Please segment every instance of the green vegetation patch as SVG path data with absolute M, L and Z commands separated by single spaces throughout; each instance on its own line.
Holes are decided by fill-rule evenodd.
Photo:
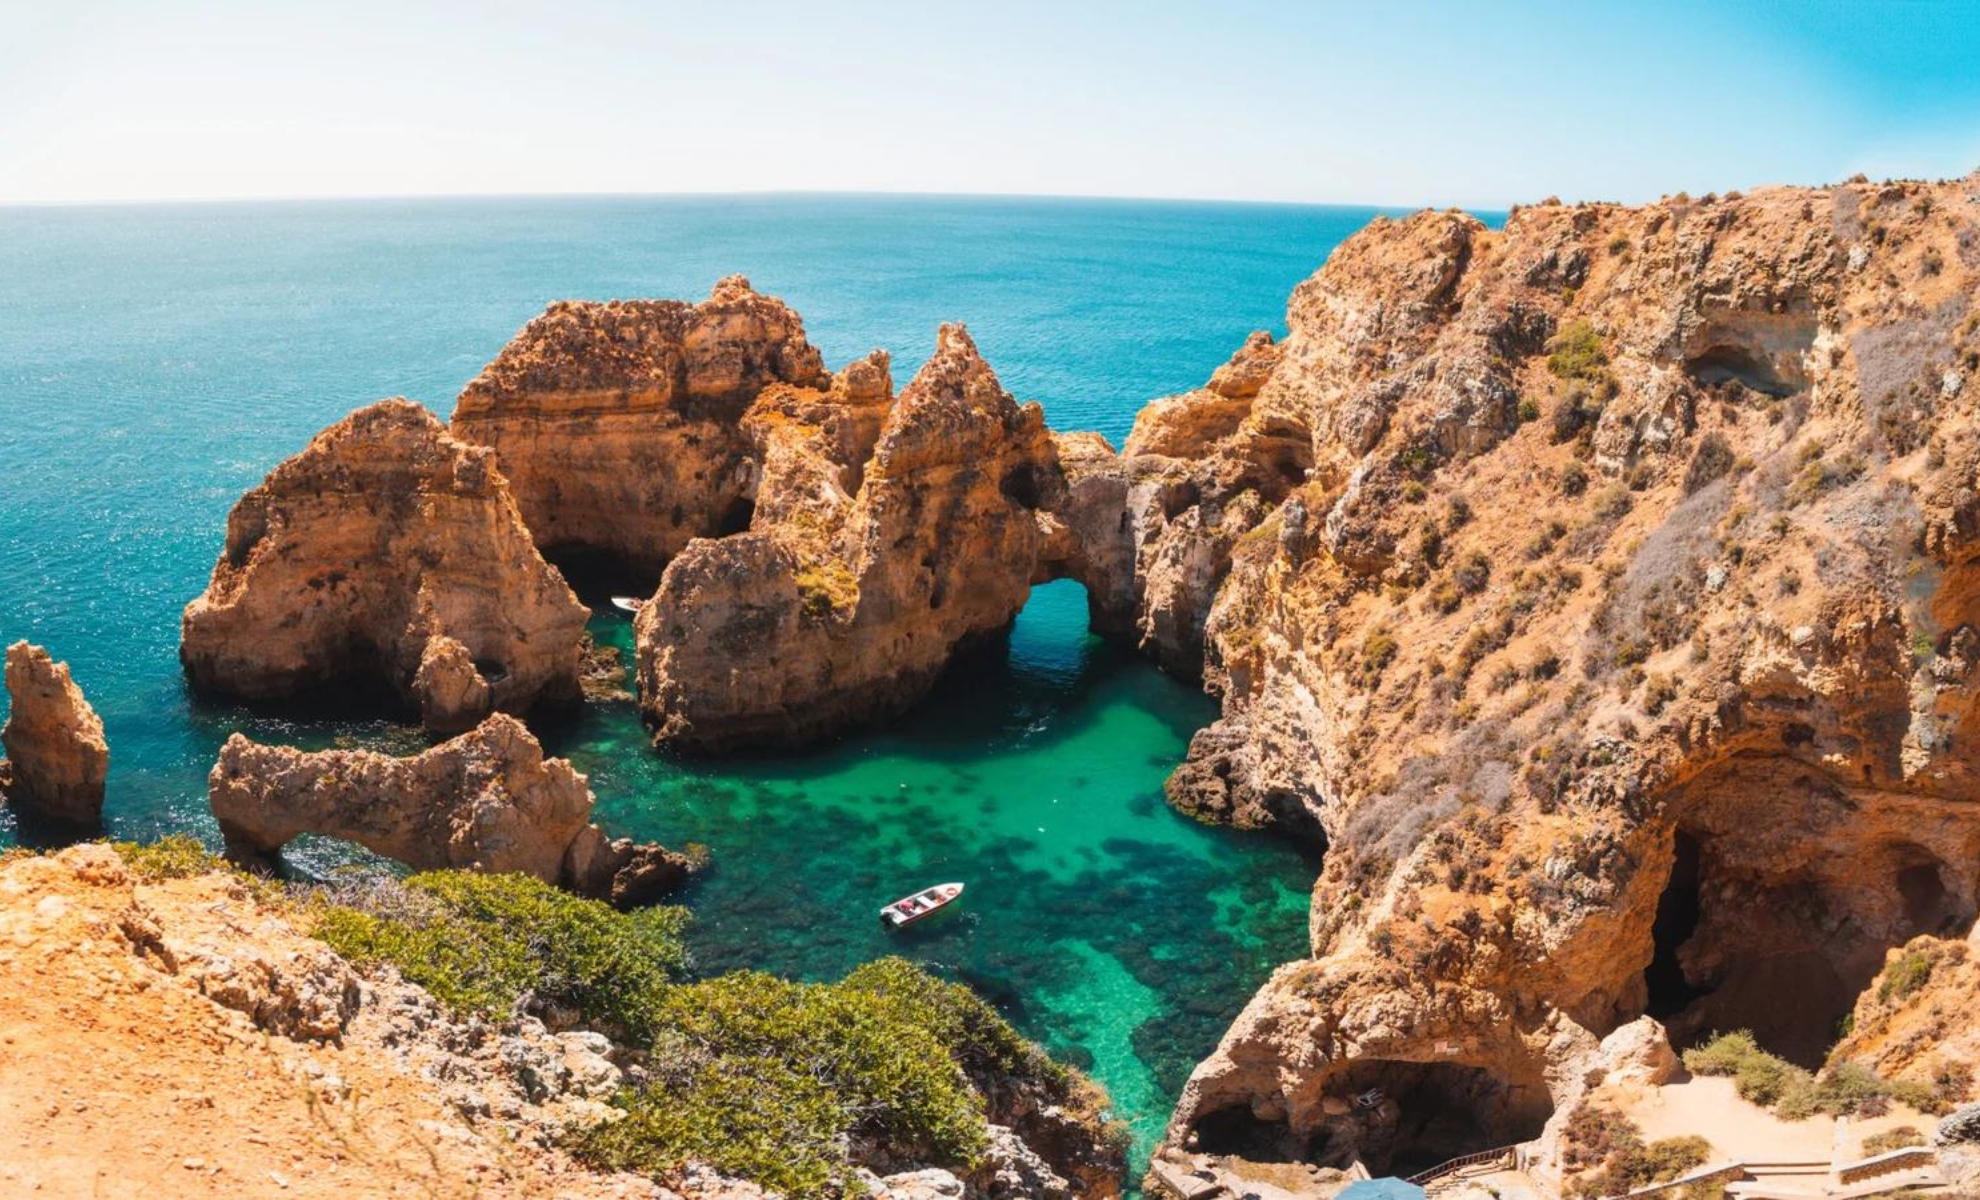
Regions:
M 652 1081 L 623 1098 L 628 1117 L 584 1133 L 576 1148 L 587 1160 L 609 1168 L 663 1174 L 685 1158 L 699 1159 L 795 1196 L 843 1192 L 851 1177 L 847 1138 L 876 1138 L 916 1159 L 966 1170 L 979 1164 L 986 1149 L 984 1091 L 994 1083 L 1030 1082 L 1061 1098 L 1071 1098 L 1072 1078 L 964 987 L 937 980 L 904 960 L 890 957 L 861 967 L 837 984 L 797 984 L 749 971 L 667 989 L 656 998 Z
M 1561 327 L 1547 345 L 1549 352 L 1547 367 L 1550 373 L 1563 380 L 1597 381 L 1606 378 L 1608 360 L 1601 337 L 1587 320 L 1575 320 Z
M 191 877 L 233 869 L 225 859 L 213 853 L 196 837 L 186 834 L 170 834 L 152 843 L 114 842 L 110 845 L 131 871 L 141 879 L 150 882 Z
M 1106 1103 L 1098 1089 L 1044 1054 L 965 987 L 939 980 L 898 957 L 876 961 L 831 984 L 796 983 L 752 971 L 685 983 L 684 909 L 655 907 L 625 914 L 524 876 L 444 871 L 323 889 L 317 900 L 315 934 L 354 962 L 390 964 L 455 1010 L 500 1017 L 527 1005 L 612 1034 L 648 1054 L 646 1079 L 617 1098 L 625 1117 L 573 1135 L 572 1150 L 591 1165 L 666 1178 L 692 1159 L 796 1197 L 856 1194 L 852 1145 L 879 1140 L 897 1158 L 967 1170 L 979 1164 L 986 1148 L 986 1093 L 1030 1088 L 1042 1104 L 1061 1104 L 1097 1116 Z
M 369 880 L 357 891 L 334 889 L 317 916 L 314 934 L 346 957 L 361 964 L 389 964 L 457 1011 L 496 1017 L 508 1015 L 526 995 L 537 1003 L 571 1009 L 608 1032 L 643 1043 L 650 1032 L 650 995 L 687 965 L 682 936 L 690 914 L 680 907 L 655 907 L 622 913 L 602 902 L 579 898 L 529 876 L 438 871 L 416 874 L 403 881 Z
M 1784 1120 L 1797 1121 L 1820 1114 L 1838 1116 L 1879 1114 L 1894 1100 L 1928 1112 L 1945 1105 L 1930 1087 L 1909 1081 L 1887 1081 L 1863 1065 L 1847 1060 L 1833 1062 L 1817 1075 L 1759 1048 L 1750 1032 L 1741 1030 L 1717 1036 L 1708 1043 L 1684 1052 L 1684 1067 L 1695 1075 L 1731 1076 L 1742 1099 L 1773 1110 Z

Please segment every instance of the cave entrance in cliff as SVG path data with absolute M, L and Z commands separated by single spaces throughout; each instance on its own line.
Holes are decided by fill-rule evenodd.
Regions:
M 1679 949 L 1695 935 L 1701 918 L 1700 846 L 1696 838 L 1681 831 L 1674 835 L 1674 861 L 1671 876 L 1659 900 L 1653 926 L 1653 960 L 1644 973 L 1647 990 L 1647 1014 L 1661 1021 L 1670 1019 L 1705 995 L 1707 990 L 1694 985 L 1686 976 L 1679 958 Z
M 1846 864 L 1827 861 L 1815 847 L 1770 856 L 1766 848 L 1746 841 L 1757 832 L 1727 827 L 1718 831 L 1681 829 L 1673 835 L 1671 872 L 1658 904 L 1652 930 L 1652 959 L 1644 973 L 1645 1013 L 1664 1022 L 1674 1044 L 1683 1048 L 1725 1031 L 1749 1030 L 1762 1047 L 1803 1067 L 1819 1068 L 1838 1038 L 1842 1022 L 1882 967 L 1886 951 L 1922 933 L 1956 933 L 1973 918 L 1969 900 L 1947 882 L 1949 868 L 1927 848 L 1907 842 L 1873 845 L 1853 852 Z M 1874 878 L 1881 886 L 1865 890 L 1859 879 Z
M 1457 1063 L 1368 1060 L 1354 1064 L 1337 1090 L 1349 1097 L 1358 1155 L 1371 1171 L 1407 1176 L 1460 1156 L 1537 1139 L 1554 1110 L 1546 1082 L 1535 1072 L 1508 1076 L 1480 1067 Z
M 555 567 L 582 602 L 594 609 L 606 609 L 612 596 L 649 597 L 656 591 L 665 562 L 638 562 L 621 551 L 575 544 L 543 546 L 541 552 L 545 560 Z

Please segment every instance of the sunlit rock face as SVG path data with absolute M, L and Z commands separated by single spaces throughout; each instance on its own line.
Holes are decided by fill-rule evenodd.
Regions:
M 1329 857 L 1314 899 L 1313 956 L 1276 974 L 1187 1087 L 1171 1130 L 1171 1148 L 1336 1165 L 1410 1163 L 1532 1137 L 1576 1103 L 1606 1035 L 1648 1013 L 1680 1043 L 1715 1028 L 1750 1027 L 1774 1051 L 1817 1066 L 1893 948 L 1918 935 L 1964 937 L 1980 904 L 1980 821 L 1971 717 L 1980 647 L 1980 422 L 1980 178 L 1940 184 L 1852 184 L 1657 203 L 1520 208 L 1499 231 L 1447 212 L 1373 222 L 1293 294 L 1284 343 L 1253 339 L 1217 386 L 1145 410 L 1122 459 L 1137 478 L 1169 490 L 1130 512 L 1139 529 L 1160 529 L 1137 577 L 1144 637 L 1166 638 L 1202 610 L 1202 671 L 1224 706 L 1170 784 L 1173 801 L 1203 816 L 1325 839 Z M 1353 1099 L 1377 1087 L 1405 1111 L 1447 1114 L 1415 1129 Z
M 67 664 L 55 662 L 46 650 L 21 640 L 8 648 L 5 657 L 5 684 L 10 706 L 8 719 L 0 731 L 0 746 L 7 756 L 0 760 L 0 798 L 18 813 L 75 826 L 93 826 L 100 823 L 109 758 L 102 722 L 72 678 Z
M 409 758 L 348 749 L 313 752 L 254 743 L 237 733 L 226 743 L 210 777 L 210 804 L 231 852 L 251 859 L 271 856 L 300 834 L 311 833 L 348 840 L 419 869 L 465 869 L 527 874 L 624 907 L 650 902 L 686 881 L 688 860 L 659 846 L 609 840 L 589 821 L 594 802 L 585 777 L 563 759 L 543 757 L 541 745 L 517 719 L 496 713 L 471 731 Z
M 458 438 L 493 448 L 531 532 L 550 557 L 651 588 L 662 568 L 694 538 L 736 533 L 748 527 L 761 464 L 742 426 L 742 414 L 769 387 L 825 388 L 829 382 L 819 352 L 807 342 L 799 316 L 780 300 L 755 293 L 745 278 L 733 276 L 717 283 L 709 299 L 699 304 L 673 300 L 555 303 L 525 327 L 461 394 L 451 422 Z
M 225 545 L 205 593 L 188 605 L 182 619 L 181 658 L 191 684 L 204 695 L 258 702 L 373 696 L 441 733 L 468 729 L 489 713 L 575 702 L 579 694 L 579 643 L 588 614 L 559 574 L 540 557 L 490 451 L 454 439 L 438 419 L 415 403 L 393 398 L 360 410 L 325 430 L 241 499 L 229 515 Z
M 696 541 L 671 563 L 637 626 L 642 704 L 659 740 L 702 750 L 745 744 L 797 744 L 898 713 L 921 697 L 960 646 L 1008 626 L 1027 596 L 1050 536 L 1045 513 L 1067 491 L 1052 438 L 1036 405 L 1020 405 L 1004 390 L 961 326 L 944 326 L 934 355 L 886 411 L 869 458 L 855 465 L 834 453 L 849 440 L 832 436 L 833 397 L 767 397 L 746 419 L 768 451 L 756 522 L 746 535 Z

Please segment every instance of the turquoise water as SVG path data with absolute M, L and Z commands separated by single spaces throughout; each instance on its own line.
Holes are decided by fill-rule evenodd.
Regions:
M 105 720 L 113 754 L 106 823 L 119 838 L 188 829 L 212 836 L 203 784 L 221 741 L 236 728 L 263 740 L 418 749 L 418 732 L 377 724 L 293 724 L 189 700 L 176 661 L 178 611 L 205 585 L 232 501 L 324 424 L 381 395 L 407 394 L 446 414 L 458 389 L 544 303 L 558 297 L 697 296 L 735 270 L 796 305 L 831 365 L 885 345 L 904 383 L 945 319 L 964 319 L 1009 389 L 1043 403 L 1054 426 L 1123 436 L 1142 402 L 1196 385 L 1254 328 L 1282 329 L 1284 296 L 1373 210 L 1126 202 L 798 197 L 438 201 L 0 210 L 0 642 L 29 637 L 68 661 Z M 1146 1147 L 1185 1077 L 1272 965 L 1300 952 L 1312 863 L 1280 843 L 1196 827 L 1162 805 L 1159 784 L 1213 709 L 1203 696 L 1088 634 L 1077 584 L 1038 588 L 1009 639 L 954 669 L 921 711 L 892 728 L 804 756 L 684 763 L 648 751 L 631 705 L 601 705 L 543 737 L 589 772 L 609 831 L 711 847 L 716 865 L 688 898 L 699 914 L 692 947 L 703 970 L 749 965 L 807 978 L 834 978 L 877 954 L 902 951 L 979 987 L 1033 1037 L 1095 1070 Z M 958 908 L 896 937 L 882 934 L 873 910 L 896 895 L 949 878 L 970 884 Z M 347 852 L 318 841 L 295 854 L 306 869 L 331 865 Z M 594 631 L 627 646 L 626 624 L 601 615 Z M 34 836 L 0 815 L 0 843 Z

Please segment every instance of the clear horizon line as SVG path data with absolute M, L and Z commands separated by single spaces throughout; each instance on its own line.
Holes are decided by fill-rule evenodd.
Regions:
M 1079 200 L 1301 208 L 1357 209 L 1399 213 L 1456 209 L 1471 213 L 1503 214 L 1516 204 L 1530 204 L 1536 201 L 1488 204 L 1283 199 L 1198 195 L 1165 195 L 1083 192 L 973 191 L 801 188 L 746 188 L 660 191 L 622 190 L 299 193 L 261 193 L 234 195 L 32 199 L 0 197 L 0 209 L 98 208 L 396 201 L 604 199 L 666 199 L 816 197 L 869 198 L 1051 200 Z

